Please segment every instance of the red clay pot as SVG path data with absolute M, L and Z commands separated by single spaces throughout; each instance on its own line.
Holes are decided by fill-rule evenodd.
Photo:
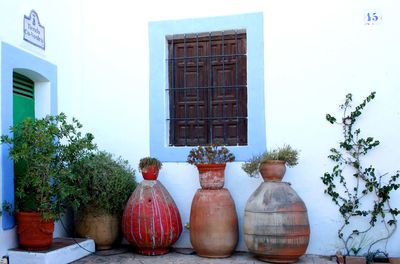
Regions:
M 150 167 L 143 168 L 141 171 L 144 179 L 147 180 L 157 180 L 159 172 L 159 168 L 158 170 L 157 166 L 148 166 Z
M 171 245 L 177 241 L 182 231 L 182 224 L 180 214 L 174 201 L 163 185 L 157 180 L 145 180 L 140 183 L 131 196 L 128 201 L 123 214 L 122 223 L 122 231 L 127 241 L 134 246 L 137 253 L 145 255 L 159 255 L 168 253 Z
M 281 181 L 283 178 L 286 171 L 285 161 L 279 160 L 267 160 L 260 165 L 260 173 L 264 181 Z
M 391 264 L 400 264 L 400 257 L 390 257 L 389 260 Z
M 367 262 L 366 257 L 362 256 L 345 256 L 345 264 L 367 264 Z M 375 263 L 377 262 L 372 262 Z
M 46 221 L 43 220 L 40 213 L 34 212 L 16 212 L 17 227 L 17 231 L 19 243 L 20 247 L 24 249 L 32 251 L 36 251 L 47 250 L 51 245 L 53 241 L 54 224 L 54 220 L 50 220 Z
M 217 258 L 229 257 L 233 252 L 236 246 L 238 239 L 238 224 L 236 211 L 234 202 L 228 190 L 224 188 L 218 190 L 202 189 L 198 189 L 193 199 L 190 214 L 190 239 L 193 247 L 197 255 L 204 257 Z
M 203 189 L 221 189 L 224 185 L 224 172 L 226 165 L 227 164 L 196 164 L 197 169 L 198 167 L 199 174 L 199 178 L 200 184 Z

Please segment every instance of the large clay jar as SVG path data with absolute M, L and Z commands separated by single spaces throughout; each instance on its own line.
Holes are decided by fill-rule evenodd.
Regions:
M 94 240 L 97 250 L 104 250 L 111 249 L 113 245 L 117 240 L 120 233 L 119 224 L 119 220 L 118 216 L 104 213 L 100 213 L 99 211 L 92 208 L 88 208 L 81 211 L 76 218 L 75 225 L 75 230 L 78 236 L 90 238 Z
M 237 217 L 234 202 L 228 190 L 224 188 L 219 190 L 215 190 L 199 189 L 194 196 L 191 208 L 190 221 L 190 239 L 193 247 L 197 255 L 204 257 L 217 258 L 229 257 L 233 252 L 236 246 L 238 238 L 238 228 Z
M 305 253 L 309 242 L 310 230 L 306 206 L 302 200 L 295 191 L 291 188 L 289 183 L 281 182 L 275 178 L 269 182 L 265 177 L 265 181 L 256 190 L 248 200 L 245 208 L 244 225 L 244 237 L 246 245 L 250 251 L 259 259 L 266 262 L 285 263 L 292 263 L 297 261 L 299 257 Z
M 238 224 L 236 211 L 234 202 L 229 192 L 226 188 L 222 188 L 224 184 L 224 174 L 225 164 L 204 164 L 202 166 L 198 166 L 201 185 L 203 189 L 198 189 L 193 198 L 190 215 L 190 237 L 191 243 L 197 255 L 204 257 L 217 258 L 229 257 L 233 252 L 236 246 L 238 239 Z M 211 171 L 204 168 L 208 165 L 211 165 Z
M 27 250 L 34 251 L 47 250 L 51 245 L 53 241 L 54 221 L 50 220 L 46 221 L 42 219 L 40 213 L 32 212 L 16 212 L 17 227 L 17 231 L 19 243 L 20 247 Z
M 171 196 L 162 184 L 157 180 L 146 180 L 147 175 L 135 190 L 129 199 L 125 208 L 122 221 L 122 231 L 127 241 L 133 245 L 137 253 L 145 255 L 159 255 L 168 253 L 171 245 L 177 241 L 182 231 L 182 224 L 180 214 L 176 205 Z M 152 174 L 151 178 L 155 178 Z

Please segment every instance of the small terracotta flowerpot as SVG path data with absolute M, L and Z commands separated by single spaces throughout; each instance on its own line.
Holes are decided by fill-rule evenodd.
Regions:
M 260 165 L 260 173 L 264 181 L 282 181 L 283 178 L 286 171 L 285 161 L 281 160 L 267 160 Z
M 367 262 L 365 257 L 359 256 L 346 256 L 345 259 L 345 263 L 348 264 L 366 264 Z
M 147 180 L 157 180 L 159 172 L 159 168 L 158 170 L 157 166 L 149 166 L 147 167 L 142 169 L 141 171 L 144 179 Z
M 390 263 L 393 264 L 400 264 L 400 257 L 393 257 L 389 258 Z
M 224 172 L 226 165 L 227 164 L 196 164 L 197 169 L 198 167 L 199 174 L 200 184 L 203 189 L 221 189 L 224 185 Z
M 43 220 L 40 213 L 34 212 L 16 212 L 17 226 L 17 231 L 19 243 L 20 247 L 30 251 L 34 251 L 47 250 L 51 245 L 53 241 L 54 224 L 54 220 Z

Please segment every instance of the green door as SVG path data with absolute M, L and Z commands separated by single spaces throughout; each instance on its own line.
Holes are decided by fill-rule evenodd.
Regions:
M 33 118 L 35 117 L 34 112 L 34 82 L 30 79 L 18 73 L 14 72 L 13 75 L 13 121 L 14 125 L 22 122 L 25 118 L 29 117 Z
M 28 117 L 33 118 L 35 117 L 34 112 L 34 82 L 30 79 L 18 73 L 14 72 L 13 75 L 13 121 L 14 125 L 18 124 Z M 14 179 L 24 177 L 26 170 L 26 163 L 21 160 L 18 162 L 14 163 Z M 32 203 L 35 200 L 33 199 L 26 198 L 22 206 L 25 208 L 30 208 L 34 210 L 36 204 Z M 34 192 L 30 196 L 34 197 Z M 26 196 L 30 197 L 27 193 Z

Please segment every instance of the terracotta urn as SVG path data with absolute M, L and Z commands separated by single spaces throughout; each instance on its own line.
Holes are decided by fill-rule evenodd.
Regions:
M 199 176 L 200 184 L 202 188 L 197 190 L 192 201 L 190 216 L 190 237 L 191 243 L 197 255 L 210 258 L 220 258 L 229 257 L 233 252 L 237 244 L 238 238 L 238 221 L 234 202 L 228 189 L 224 188 L 224 171 L 227 164 L 196 164 L 199 172 Z
M 154 170 L 143 174 L 144 180 L 138 185 L 130 197 L 124 211 L 122 221 L 122 232 L 127 241 L 133 246 L 137 253 L 145 255 L 160 255 L 168 253 L 171 245 L 177 241 L 182 231 L 182 224 L 179 211 L 172 197 L 163 185 L 157 180 L 158 170 L 156 174 Z
M 244 238 L 246 245 L 251 253 L 257 258 L 263 261 L 277 263 L 291 263 L 295 262 L 305 253 L 308 246 L 310 234 L 310 228 L 308 218 L 307 209 L 304 203 L 297 193 L 292 189 L 289 183 L 280 182 L 286 170 L 284 162 L 273 161 L 263 163 L 260 171 L 265 181 L 255 190 L 248 200 L 245 208 L 244 225 Z
M 193 247 L 197 255 L 204 257 L 215 258 L 220 258 L 229 257 L 233 252 L 237 244 L 238 238 L 238 221 L 234 202 L 228 190 L 224 188 L 218 190 L 204 189 L 199 189 L 194 196 L 191 208 L 190 221 L 190 239 Z

